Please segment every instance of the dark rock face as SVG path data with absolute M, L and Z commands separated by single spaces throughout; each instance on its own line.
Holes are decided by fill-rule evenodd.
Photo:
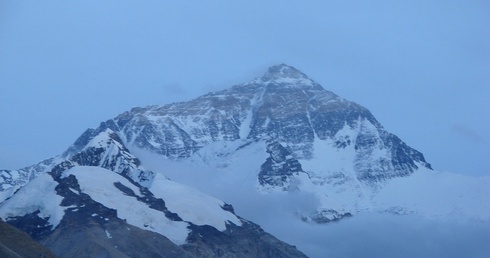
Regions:
M 306 221 L 311 219 L 312 220 L 317 223 L 322 224 L 331 222 L 338 221 L 344 218 L 352 217 L 352 214 L 348 212 L 342 213 L 340 213 L 337 211 L 329 209 L 324 209 L 322 210 L 316 212 L 316 213 L 309 217 L 304 217 L 303 220 Z
M 262 166 L 258 176 L 260 184 L 264 186 L 270 185 L 282 187 L 285 190 L 296 190 L 294 189 L 290 189 L 290 182 L 295 177 L 293 176 L 301 172 L 306 173 L 302 170 L 301 165 L 297 159 L 293 158 L 293 154 L 278 142 L 270 142 L 267 146 L 267 152 L 271 155 Z
M 280 241 L 271 235 L 263 231 L 258 225 L 246 221 L 242 226 L 228 225 L 226 232 L 221 232 L 211 227 L 201 227 L 191 226 L 192 232 L 188 239 L 188 243 L 183 246 L 184 249 L 194 254 L 198 257 L 287 257 L 308 257 L 301 253 L 294 247 L 286 244 Z M 232 235 L 237 237 L 230 237 Z
M 114 218 L 101 225 L 97 218 L 88 218 L 81 223 L 76 221 L 77 218 L 69 218 L 52 232 L 48 237 L 41 240 L 42 243 L 48 247 L 59 257 L 155 257 L 195 257 L 170 241 L 170 240 L 163 236 L 153 232 L 140 229 L 131 225 L 120 219 Z
M 8 218 L 7 223 L 15 227 L 20 229 L 28 234 L 33 238 L 37 240 L 47 235 L 51 232 L 52 227 L 49 223 L 47 219 L 42 218 L 38 217 L 39 211 L 37 211 L 32 213 L 21 216 L 17 216 Z

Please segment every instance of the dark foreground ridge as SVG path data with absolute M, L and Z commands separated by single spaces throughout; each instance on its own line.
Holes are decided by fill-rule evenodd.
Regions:
M 5 258 L 16 258 L 20 257 L 27 258 L 36 258 L 40 257 L 47 258 L 55 258 L 54 254 L 45 247 L 41 245 L 30 237 L 29 235 L 22 231 L 0 220 L 0 257 Z

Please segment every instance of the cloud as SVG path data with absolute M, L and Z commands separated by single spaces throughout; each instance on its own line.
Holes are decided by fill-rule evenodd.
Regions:
M 285 241 L 295 245 L 301 250 L 311 257 L 411 257 L 486 257 L 490 252 L 488 244 L 490 237 L 490 225 L 466 222 L 445 222 L 422 219 L 414 216 L 400 216 L 381 214 L 362 214 L 339 222 L 322 225 L 306 224 L 300 221 L 278 220 L 272 223 L 262 225 L 261 218 L 255 218 L 265 229 Z
M 314 211 L 318 204 L 316 199 L 312 194 L 298 192 L 288 193 L 281 192 L 269 194 L 262 194 L 255 191 L 256 175 L 250 174 L 245 178 L 241 178 L 225 170 L 216 170 L 200 167 L 193 167 L 187 163 L 169 161 L 157 155 L 143 151 L 131 150 L 140 157 L 145 167 L 158 172 L 163 172 L 173 180 L 193 187 L 223 200 L 233 205 L 238 215 L 259 225 L 267 232 L 288 243 L 296 246 L 301 251 L 311 257 L 329 257 L 333 258 L 354 257 L 372 258 L 377 257 L 418 258 L 441 257 L 450 258 L 469 257 L 480 258 L 487 257 L 490 252 L 490 223 L 455 221 L 445 221 L 425 219 L 414 215 L 406 216 L 400 216 L 385 214 L 358 214 L 353 217 L 326 224 L 305 223 L 300 219 L 300 215 Z
M 162 89 L 164 93 L 174 96 L 178 96 L 187 95 L 189 94 L 188 90 L 179 83 L 167 83 L 162 86 Z
M 453 132 L 474 143 L 479 144 L 484 143 L 486 142 L 485 138 L 471 128 L 461 124 L 454 124 L 451 129 Z

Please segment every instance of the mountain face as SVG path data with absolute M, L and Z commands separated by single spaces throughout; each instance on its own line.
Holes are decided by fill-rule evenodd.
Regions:
M 295 158 L 309 160 L 314 157 L 316 143 L 326 143 L 343 152 L 353 152 L 352 163 L 357 180 L 374 182 L 395 177 L 407 176 L 420 167 L 431 168 L 421 153 L 409 147 L 396 136 L 385 131 L 369 111 L 360 105 L 347 101 L 324 89 L 295 68 L 285 65 L 272 66 L 264 76 L 245 84 L 235 86 L 230 89 L 208 94 L 188 102 L 134 109 L 106 122 L 103 126 L 118 132 L 128 145 L 149 150 L 172 159 L 187 159 L 199 150 L 213 142 L 241 140 L 245 142 L 251 142 L 264 140 L 274 141 L 290 151 Z
M 370 194 L 390 179 L 409 176 L 419 170 L 432 170 L 421 153 L 407 145 L 396 136 L 386 131 L 367 109 L 355 103 L 346 100 L 326 90 L 295 68 L 285 65 L 272 66 L 261 78 L 221 91 L 210 93 L 190 101 L 158 106 L 135 108 L 101 124 L 99 128 L 89 130 L 64 154 L 79 150 L 93 134 L 106 129 L 112 130 L 128 148 L 135 150 L 146 150 L 177 162 L 191 160 L 195 163 L 202 163 L 202 167 L 213 168 L 212 163 L 225 164 L 230 156 L 238 157 L 248 149 L 259 145 L 267 156 L 258 163 L 250 166 L 249 171 L 257 174 L 258 190 L 265 192 L 301 190 L 314 193 L 321 203 L 315 213 L 303 215 L 316 221 L 328 221 L 356 213 L 361 210 L 371 209 Z M 348 197 L 341 197 L 353 205 L 331 200 L 338 192 Z M 150 178 L 142 172 L 131 172 L 133 180 L 140 176 Z M 236 149 L 226 149 L 224 145 L 234 145 Z M 357 196 L 352 200 L 350 196 Z
M 189 101 L 164 105 L 134 108 L 85 132 L 61 155 L 20 170 L 0 170 L 0 218 L 28 233 L 60 256 L 71 257 L 86 253 L 90 256 L 129 257 L 167 256 L 174 257 L 303 257 L 302 253 L 265 232 L 257 225 L 236 215 L 232 206 L 207 194 L 234 204 L 239 214 L 244 213 L 255 218 L 272 210 L 274 205 L 286 203 L 289 208 L 280 207 L 271 220 L 280 220 L 292 216 L 306 224 L 323 224 L 366 213 L 414 214 L 421 217 L 490 220 L 490 178 L 475 179 L 433 170 L 422 154 L 385 130 L 368 109 L 346 100 L 327 90 L 293 67 L 282 64 L 270 68 L 261 78 L 220 91 L 210 93 Z M 292 233 L 281 231 L 282 237 Z M 265 206 L 261 200 L 270 200 Z

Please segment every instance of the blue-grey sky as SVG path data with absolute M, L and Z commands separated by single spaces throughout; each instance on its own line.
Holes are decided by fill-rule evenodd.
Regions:
M 131 1 L 0 0 L 0 168 L 11 169 L 20 168 L 61 153 L 88 127 L 92 127 L 133 107 L 185 100 L 213 90 L 223 89 L 262 75 L 268 66 L 283 63 L 295 66 L 327 89 L 369 108 L 387 130 L 397 135 L 409 145 L 422 152 L 435 169 L 473 175 L 490 175 L 490 122 L 489 115 L 490 81 L 490 2 L 483 0 L 383 1 L 248 1 L 241 3 L 234 1 Z

